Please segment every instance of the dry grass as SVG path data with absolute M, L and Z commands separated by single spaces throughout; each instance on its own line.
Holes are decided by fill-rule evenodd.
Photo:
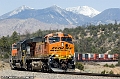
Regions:
M 84 72 L 93 73 L 100 73 L 105 70 L 108 74 L 110 71 L 113 71 L 114 74 L 120 74 L 120 67 L 111 68 L 109 67 L 105 67 L 102 65 L 87 65 L 89 64 L 83 66 L 85 67 Z
M 0 61 L 0 70 L 4 70 L 2 69 L 6 70 L 4 69 L 10 69 L 9 63 L 6 63 L 2 61 Z

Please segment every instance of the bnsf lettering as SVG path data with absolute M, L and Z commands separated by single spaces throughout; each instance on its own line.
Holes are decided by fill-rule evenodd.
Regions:
M 55 50 L 56 49 L 63 49 L 65 48 L 63 47 L 53 47 L 51 48 Z M 72 49 L 74 47 L 66 47 L 65 49 Z
M 57 49 L 57 47 L 53 47 L 52 49 Z
M 52 49 L 64 49 L 64 47 L 52 47 Z

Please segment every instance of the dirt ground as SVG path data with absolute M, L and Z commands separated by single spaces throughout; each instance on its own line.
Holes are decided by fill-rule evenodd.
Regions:
M 105 65 L 107 63 L 109 65 L 114 64 L 114 66 L 117 62 L 106 62 L 102 63 L 104 62 L 100 62 L 95 64 L 98 64 L 96 65 L 85 64 L 84 67 L 84 71 L 82 72 L 95 73 L 102 73 L 100 72 L 105 71 L 107 75 L 108 73 L 109 75 L 110 70 L 111 72 L 112 70 L 113 74 L 120 74 L 120 67 L 110 68 L 111 67 L 106 67 L 102 66 Z
M 110 72 L 111 70 L 111 68 L 107 67 L 99 66 L 101 65 L 96 66 L 92 65 L 85 65 L 84 68 L 85 66 L 84 72 L 93 73 L 100 73 L 105 70 L 106 72 Z
M 80 70 L 76 69 L 77 72 L 80 72 L 78 71 L 82 72 L 91 73 L 100 73 L 105 70 L 108 74 L 109 72 L 112 71 L 113 71 L 114 74 L 120 74 L 120 67 L 111 68 L 109 67 L 104 67 L 102 66 L 106 63 L 103 64 L 103 63 L 100 64 L 99 62 L 99 65 L 96 65 L 84 64 L 84 71 L 81 71 Z M 0 61 L 0 70 L 1 72 L 4 68 L 4 70 L 9 69 L 10 69 L 10 67 L 9 63 L 6 63 L 2 61 Z M 113 62 L 109 63 L 107 64 L 113 64 L 111 63 Z M 97 62 L 97 64 L 98 64 L 98 63 Z M 115 63 L 114 62 L 114 64 L 115 64 Z
M 112 64 L 116 65 L 118 63 L 116 62 L 95 62 L 91 64 L 92 63 L 86 62 L 88 63 L 82 63 L 84 66 L 84 70 L 75 69 L 76 72 L 91 73 L 100 73 L 104 71 L 105 71 L 106 74 L 109 74 L 111 70 L 113 73 L 114 74 L 120 74 L 120 67 L 111 68 L 109 67 L 104 67 L 105 64 L 111 65 Z
M 2 61 L 0 61 L 0 71 L 4 69 L 5 70 L 6 69 L 10 69 L 10 67 L 9 63 L 6 63 Z

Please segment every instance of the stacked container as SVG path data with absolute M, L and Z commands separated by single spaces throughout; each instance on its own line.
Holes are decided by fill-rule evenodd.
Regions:
M 99 54 L 99 60 L 104 60 L 104 54 Z
M 108 54 L 104 54 L 104 60 L 108 60 Z
M 109 60 L 113 60 L 114 59 L 114 55 L 110 55 L 109 53 L 108 58 Z
M 97 62 L 102 61 L 117 61 L 118 59 L 118 54 L 96 54 L 88 53 L 84 54 L 76 53 L 78 54 L 74 55 L 78 57 L 74 57 L 79 61 L 99 61 Z
M 118 54 L 114 54 L 114 56 L 113 60 L 118 60 L 119 56 Z
M 89 52 L 88 56 L 89 60 L 94 60 L 94 54 L 90 54 Z
M 85 54 L 82 54 L 82 60 L 87 60 L 85 58 Z
M 78 54 L 78 61 L 81 61 L 82 59 L 82 54 Z
M 99 54 L 94 54 L 94 60 L 99 60 Z

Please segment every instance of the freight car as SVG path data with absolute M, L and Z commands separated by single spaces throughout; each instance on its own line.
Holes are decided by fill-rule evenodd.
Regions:
M 86 61 L 90 61 L 101 62 L 114 61 L 118 61 L 118 54 L 99 54 L 87 53 L 83 54 L 77 53 L 75 53 L 75 57 L 76 61 L 84 61 L 82 62 Z
M 24 40 L 17 43 L 12 44 L 12 50 L 11 54 L 10 63 L 11 69 L 22 68 L 26 69 L 27 70 L 34 70 L 46 72 L 53 71 L 60 71 L 65 72 L 70 70 L 70 71 L 75 69 L 74 58 L 74 45 L 72 40 L 73 40 L 71 35 L 70 34 L 66 34 L 61 32 L 55 32 L 57 33 L 46 34 L 44 38 L 40 37 L 36 37 Z

